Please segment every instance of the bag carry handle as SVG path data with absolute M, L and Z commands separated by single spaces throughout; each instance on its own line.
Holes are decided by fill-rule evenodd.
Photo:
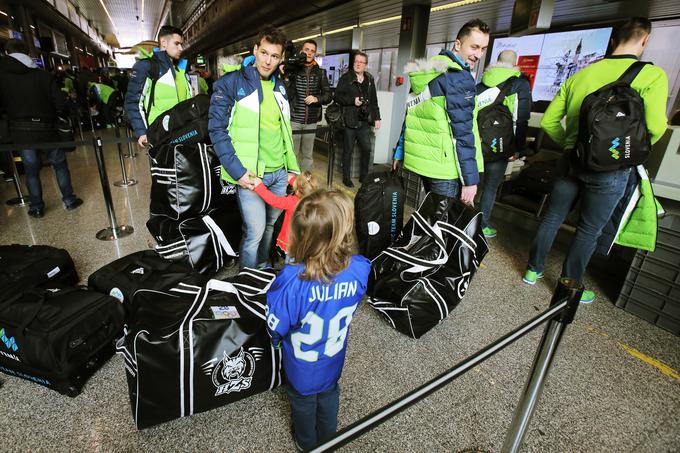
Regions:
M 45 303 L 50 298 L 64 295 L 80 290 L 75 287 L 70 287 L 68 288 L 61 288 L 58 292 L 54 293 L 46 289 L 33 291 L 35 294 L 41 296 L 35 308 L 19 327 L 20 335 L 25 336 L 25 331 L 28 327 L 35 319 L 39 314 Z M 24 294 L 32 292 L 31 289 Z

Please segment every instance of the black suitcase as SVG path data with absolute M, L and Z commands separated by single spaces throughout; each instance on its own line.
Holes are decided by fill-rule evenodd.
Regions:
M 79 279 L 72 259 L 66 250 L 40 245 L 22 245 L 15 244 L 0 246 L 0 302 L 15 295 L 21 291 L 48 281 L 74 285 L 78 283 Z
M 163 216 L 152 216 L 147 223 L 147 227 L 154 237 L 158 244 L 155 249 L 164 259 L 185 261 L 198 272 L 207 276 L 211 276 L 229 262 L 231 258 L 237 258 L 242 234 L 242 220 L 234 197 L 230 197 L 233 201 L 230 208 L 215 210 L 206 215 L 188 219 L 178 222 Z
M 55 283 L 48 283 L 16 295 L 0 303 L 0 338 L 2 342 L 0 350 L 0 371 L 40 384 L 72 397 L 78 395 L 86 381 L 114 352 L 114 341 L 122 331 L 124 315 L 122 305 L 112 297 L 82 288 Z
M 204 214 L 213 209 L 221 207 L 228 203 L 231 195 L 235 196 L 236 190 L 235 186 L 227 183 L 220 178 L 221 165 L 212 147 L 204 144 L 192 145 L 169 145 L 161 147 L 153 153 L 151 171 L 152 184 L 150 198 L 150 214 L 155 215 L 163 215 L 176 220 L 182 220 Z
M 147 137 L 150 144 L 155 148 L 168 144 L 184 144 L 191 145 L 199 143 L 211 143 L 208 131 L 208 113 L 210 105 L 210 97 L 206 94 L 200 94 L 179 103 L 156 118 L 149 126 L 147 130 Z M 153 154 L 153 149 L 149 154 Z
M 88 282 L 89 287 L 99 292 L 113 296 L 122 303 L 128 314 L 133 311 L 132 302 L 134 294 L 141 289 L 151 289 L 182 293 L 193 293 L 198 290 L 206 283 L 207 279 L 196 272 L 186 263 L 169 261 L 163 258 L 154 251 L 150 250 L 136 252 L 109 263 L 90 275 Z
M 213 409 L 273 388 L 281 384 L 281 350 L 272 348 L 265 321 L 266 292 L 275 277 L 274 272 L 247 269 L 227 281 L 211 280 L 202 290 L 192 297 L 175 293 L 141 290 L 136 293 L 134 302 L 138 309 L 124 337 L 117 343 L 117 352 L 123 355 L 133 416 L 137 429 L 141 429 L 174 419 Z
M 360 253 L 370 259 L 375 258 L 397 238 L 401 231 L 403 222 L 405 195 L 401 178 L 388 172 L 370 173 L 365 179 L 355 198 L 355 221 Z

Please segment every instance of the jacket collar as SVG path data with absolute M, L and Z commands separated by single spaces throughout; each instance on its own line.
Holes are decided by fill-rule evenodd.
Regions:
M 470 69 L 469 65 L 462 60 L 459 55 L 452 51 L 447 49 L 443 49 L 440 53 L 440 55 L 444 55 L 451 59 L 453 61 L 457 63 L 464 69 L 469 71 Z
M 241 72 L 244 76 L 247 79 L 254 82 L 261 80 L 260 75 L 255 66 L 255 58 L 252 54 L 243 60 L 241 67 Z M 278 83 L 278 68 L 272 75 L 270 78 L 274 83 L 276 87 Z
M 632 59 L 639 60 L 639 59 L 636 55 L 630 54 L 623 54 L 619 55 L 611 55 L 605 56 L 605 58 L 610 59 Z

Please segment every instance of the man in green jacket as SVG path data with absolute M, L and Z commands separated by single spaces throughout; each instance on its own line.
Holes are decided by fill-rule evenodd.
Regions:
M 559 228 L 569 212 L 575 200 L 580 197 L 581 209 L 575 235 L 563 265 L 562 276 L 581 281 L 603 229 L 610 219 L 616 206 L 623 196 L 633 167 L 629 167 L 613 171 L 601 172 L 588 171 L 572 161 L 569 175 L 557 179 L 551 193 L 549 206 L 536 234 L 531 248 L 528 268 L 523 279 L 525 283 L 532 285 L 543 276 L 544 262 Z M 546 111 L 541 123 L 543 130 L 567 151 L 573 150 L 577 142 L 580 107 L 585 97 L 604 86 L 618 79 L 628 67 L 640 58 L 648 42 L 651 31 L 651 22 L 645 18 L 631 18 L 617 26 L 613 33 L 614 50 L 611 55 L 581 70 L 566 81 Z M 632 82 L 631 87 L 639 93 L 644 103 L 645 121 L 652 143 L 656 142 L 666 130 L 667 120 L 665 115 L 668 89 L 667 76 L 661 68 L 647 64 Z M 593 302 L 595 296 L 592 291 L 584 291 L 581 303 Z M 566 131 L 560 123 L 566 115 Z

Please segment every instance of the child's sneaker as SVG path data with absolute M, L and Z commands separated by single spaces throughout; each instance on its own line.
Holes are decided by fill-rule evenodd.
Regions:
M 584 290 L 581 297 L 580 302 L 580 303 L 585 304 L 589 304 L 593 302 L 595 298 L 595 293 L 592 291 L 588 290 Z
M 543 278 L 544 274 L 541 270 L 541 272 L 536 272 L 529 269 L 524 273 L 523 280 L 526 284 L 533 285 L 536 283 L 537 279 Z
M 497 230 L 491 227 L 484 227 L 482 230 L 483 234 L 485 237 L 486 238 L 491 238 L 496 237 L 497 233 Z

